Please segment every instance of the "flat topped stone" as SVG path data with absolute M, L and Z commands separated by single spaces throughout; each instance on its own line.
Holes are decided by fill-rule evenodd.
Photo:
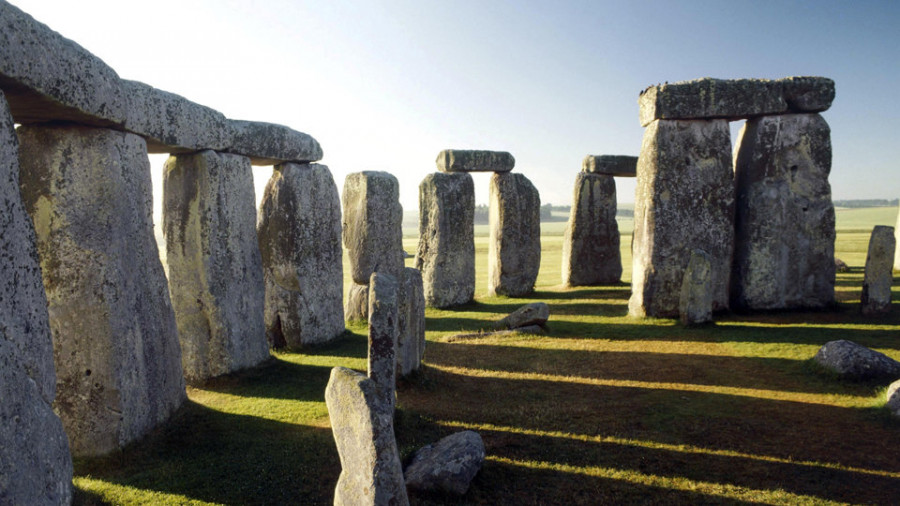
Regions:
M 442 172 L 509 172 L 515 167 L 515 159 L 510 153 L 499 151 L 446 149 L 438 154 L 436 162 L 438 170 Z
M 584 159 L 582 165 L 582 172 L 628 177 L 636 177 L 636 170 L 638 157 L 634 156 L 618 155 L 587 155 Z
M 322 159 L 323 153 L 321 146 L 313 137 L 285 126 L 271 123 L 239 120 L 228 120 L 233 137 L 232 145 L 225 151 L 250 157 L 252 165 L 274 165 L 284 162 L 295 162 L 302 163 L 318 161 Z

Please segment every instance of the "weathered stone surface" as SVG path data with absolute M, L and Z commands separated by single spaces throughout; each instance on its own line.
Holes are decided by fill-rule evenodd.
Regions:
M 437 169 L 442 172 L 495 172 L 499 173 L 511 171 L 515 165 L 515 159 L 510 153 L 499 151 L 446 149 L 440 152 L 436 160 Z
M 704 250 L 710 256 L 713 311 L 728 309 L 728 290 L 734 239 L 734 194 L 729 126 L 725 120 L 674 121 L 660 120 L 652 123 L 645 131 L 638 165 L 633 246 L 632 296 L 629 302 L 629 313 L 636 316 L 678 317 L 680 294 L 686 268 L 695 249 Z
M 420 368 L 425 349 L 425 300 L 422 276 L 418 270 L 413 268 L 404 268 L 404 287 L 399 308 L 399 317 L 400 321 L 397 354 L 397 370 L 399 375 L 406 376 Z
M 725 80 L 706 77 L 694 80 L 663 84 L 649 87 L 642 92 L 639 99 L 641 125 L 646 126 L 657 119 L 712 119 L 721 118 L 733 120 L 763 115 L 787 113 L 788 107 L 783 94 L 783 86 L 781 82 L 762 79 L 745 79 Z
M 267 184 L 261 205 L 257 231 L 262 255 L 266 289 L 265 322 L 270 345 L 294 347 L 329 342 L 344 333 L 342 248 L 341 243 L 341 206 L 337 188 L 327 165 L 285 163 L 275 167 L 272 176 Z M 366 319 L 365 311 L 355 319 Z M 368 307 L 364 296 L 363 309 Z
M 843 261 L 837 258 L 836 257 L 834 261 L 835 265 L 835 271 L 839 273 L 842 273 L 849 272 L 850 269 L 848 265 Z
M 549 318 L 550 314 L 549 306 L 543 302 L 533 302 L 525 305 L 495 323 L 496 328 L 516 329 L 535 325 L 544 326 Z
M 50 127 L 29 126 L 19 128 L 22 198 L 35 224 L 55 352 L 58 391 L 55 407 L 62 420 L 74 455 L 104 454 L 135 440 L 168 417 L 185 399 L 180 350 L 174 316 L 152 226 L 150 166 L 144 141 L 136 135 L 95 128 Z
M 492 176 L 490 187 L 490 233 L 488 259 L 488 295 L 522 296 L 532 292 L 539 271 L 541 254 L 540 235 L 540 197 L 538 191 L 523 174 L 497 173 Z
M 369 288 L 368 284 L 361 285 L 361 284 L 352 283 L 349 289 L 345 306 L 345 318 L 349 321 L 363 321 L 368 319 L 368 300 Z
M 278 124 L 251 121 L 235 120 L 228 120 L 232 136 L 232 144 L 226 151 L 250 157 L 253 165 L 275 165 L 284 162 L 297 162 L 303 164 L 320 160 L 323 156 L 322 148 L 316 139 L 309 135 Z
M 875 226 L 872 232 L 868 248 L 861 299 L 861 310 L 864 315 L 881 315 L 889 312 L 891 304 L 892 269 L 894 261 L 894 254 L 896 247 L 893 227 L 885 226 Z
M 634 156 L 618 155 L 588 155 L 583 159 L 582 172 L 587 173 L 626 177 L 636 177 L 636 170 L 638 157 Z
M 482 467 L 486 454 L 484 444 L 480 435 L 473 431 L 462 431 L 446 437 L 434 444 L 428 445 L 418 450 L 404 472 L 407 487 L 415 490 L 440 492 L 463 495 L 467 492 L 473 479 Z
M 686 325 L 702 324 L 713 320 L 712 319 L 711 260 L 707 254 L 700 250 L 695 250 L 692 254 L 685 273 L 681 291 L 679 310 L 681 322 Z
M 121 84 L 127 100 L 127 107 L 124 128 L 145 138 L 150 153 L 178 153 L 209 149 L 221 151 L 232 144 L 232 131 L 223 114 L 210 108 L 188 100 L 178 95 L 161 90 L 140 82 L 123 80 Z
M 67 438 L 60 421 L 51 406 L 56 394 L 56 378 L 47 306 L 35 244 L 35 233 L 19 192 L 18 142 L 3 93 L 0 91 L 0 504 L 69 504 L 72 500 L 72 465 Z
M 814 357 L 815 362 L 844 378 L 857 380 L 872 379 L 885 379 L 894 380 L 900 377 L 900 363 L 881 353 L 847 340 L 836 340 L 824 344 Z
M 894 230 L 895 236 L 895 244 L 898 245 L 894 253 L 894 259 L 893 270 L 900 270 L 900 236 L 900 218 L 900 213 L 898 213 L 897 223 Z
M 733 307 L 751 309 L 816 308 L 826 307 L 834 302 L 835 265 L 834 260 L 835 219 L 828 177 L 831 166 L 830 130 L 826 122 L 816 113 L 765 117 L 749 120 L 743 128 L 737 142 L 735 160 L 736 213 L 735 218 L 735 254 L 731 296 Z
M 405 505 L 409 504 L 393 428 L 393 408 L 382 403 L 380 388 L 374 381 L 357 372 L 341 367 L 334 367 L 324 394 L 342 469 L 335 491 L 334 505 L 357 506 Z
M 562 283 L 569 286 L 584 286 L 619 283 L 622 272 L 622 266 L 620 248 L 620 236 L 616 219 L 617 205 L 616 188 L 613 176 L 581 172 L 576 177 L 573 200 L 568 223 L 564 234 L 562 254 Z
M 795 76 L 776 80 L 782 85 L 785 100 L 791 112 L 821 112 L 829 109 L 835 96 L 835 85 L 833 80 L 824 77 L 802 76 Z
M 424 283 L 426 303 L 431 307 L 446 308 L 473 301 L 475 288 L 474 213 L 475 203 L 473 177 L 466 173 L 431 173 L 419 185 L 419 240 L 415 267 L 421 271 Z
M 2 1 L 0 5 L 0 88 L 5 94 L 16 122 L 22 124 L 52 120 L 64 120 L 100 126 L 122 125 L 126 118 L 127 102 L 119 77 L 113 69 L 79 45 L 55 32 L 9 3 Z
M 248 158 L 206 150 L 192 154 L 170 156 L 164 166 L 163 229 L 166 242 L 169 288 L 181 345 L 183 373 L 188 382 L 199 384 L 207 379 L 257 365 L 269 357 L 263 320 L 265 291 L 260 253 L 256 233 L 256 214 L 252 170 Z
M 400 287 L 397 279 L 392 275 L 381 272 L 374 272 L 371 277 L 369 285 L 368 371 L 368 375 L 379 387 L 382 397 L 382 402 L 393 410 L 395 399 L 396 377 L 397 368 L 396 361 L 398 342 L 400 332 L 399 323 L 399 311 Z
M 399 184 L 396 178 L 387 172 L 373 171 L 365 171 L 349 174 L 346 178 L 342 194 L 343 212 L 343 242 L 348 254 L 352 279 L 356 284 L 368 284 L 370 275 L 377 270 L 391 275 L 398 279 L 404 266 L 402 240 L 402 208 L 399 202 Z
M 900 417 L 900 379 L 890 384 L 886 392 L 886 406 L 895 417 Z

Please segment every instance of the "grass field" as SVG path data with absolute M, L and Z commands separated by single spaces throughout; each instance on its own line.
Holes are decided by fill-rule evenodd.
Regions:
M 572 289 L 559 287 L 562 228 L 558 222 L 543 225 L 542 266 L 535 295 L 519 299 L 485 297 L 487 240 L 483 233 L 476 238 L 478 300 L 457 310 L 427 310 L 427 357 L 422 373 L 399 383 L 396 432 L 402 456 L 407 459 L 416 448 L 463 428 L 477 430 L 485 440 L 488 458 L 465 498 L 412 495 L 413 504 L 896 504 L 900 499 L 900 424 L 883 409 L 883 384 L 844 382 L 820 371 L 809 360 L 824 342 L 848 338 L 900 360 L 900 307 L 881 319 L 867 319 L 859 316 L 859 297 L 869 231 L 874 224 L 894 225 L 896 208 L 838 210 L 836 254 L 852 267 L 837 277 L 837 307 L 830 312 L 784 312 L 722 316 L 712 325 L 688 329 L 668 320 L 637 320 L 625 315 L 629 285 Z M 366 341 L 364 326 L 351 326 L 339 342 L 301 352 L 277 353 L 271 364 L 188 390 L 189 401 L 173 421 L 123 451 L 106 458 L 76 460 L 77 504 L 329 504 L 340 468 L 322 395 L 332 366 L 340 365 L 365 371 Z M 454 334 L 481 329 L 522 304 L 539 300 L 551 305 L 551 319 L 547 335 L 453 339 Z M 630 234 L 621 238 L 626 283 L 630 277 Z M 413 253 L 416 239 L 407 234 L 404 247 Z

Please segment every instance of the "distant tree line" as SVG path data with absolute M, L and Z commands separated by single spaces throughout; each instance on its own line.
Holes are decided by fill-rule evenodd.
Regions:
M 567 220 L 572 207 L 568 205 L 554 205 L 549 203 L 541 206 L 540 213 L 541 222 L 563 221 Z M 489 224 L 489 207 L 486 203 L 475 206 L 474 224 Z M 633 217 L 633 210 L 629 209 L 617 209 L 617 216 L 622 217 Z
M 833 203 L 835 207 L 854 208 L 879 207 L 894 207 L 900 205 L 900 199 L 895 199 L 891 200 L 885 199 L 856 199 L 852 200 L 834 200 Z

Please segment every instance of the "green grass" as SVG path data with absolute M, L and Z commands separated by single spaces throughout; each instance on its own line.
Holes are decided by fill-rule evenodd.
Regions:
M 465 498 L 412 494 L 413 504 L 748 504 L 804 504 L 895 503 L 900 494 L 900 425 L 883 409 L 883 384 L 844 382 L 820 371 L 808 360 L 827 340 L 850 339 L 900 359 L 900 307 L 881 319 L 861 318 L 858 302 L 871 220 L 895 220 L 897 210 L 838 210 L 837 253 L 852 269 L 837 276 L 837 307 L 831 312 L 781 312 L 720 316 L 714 325 L 687 328 L 669 320 L 639 320 L 626 316 L 629 285 L 564 289 L 560 285 L 562 231 L 557 223 L 543 225 L 542 266 L 535 295 L 525 298 L 486 297 L 486 233 L 476 237 L 477 301 L 453 310 L 427 310 L 427 358 L 423 371 L 399 383 L 396 431 L 402 458 L 408 458 L 416 448 L 466 427 L 479 431 L 487 447 L 488 459 Z M 329 504 L 340 469 L 322 396 L 331 366 L 339 365 L 365 370 L 366 328 L 356 324 L 336 343 L 299 352 L 278 353 L 268 365 L 189 389 L 189 402 L 172 421 L 121 452 L 102 459 L 80 459 L 75 462 L 79 504 Z M 524 303 L 538 300 L 551 305 L 550 330 L 543 336 L 507 335 L 453 340 L 454 334 L 482 329 Z M 630 275 L 630 235 L 621 238 L 626 282 Z M 404 247 L 414 252 L 415 238 L 406 237 Z

